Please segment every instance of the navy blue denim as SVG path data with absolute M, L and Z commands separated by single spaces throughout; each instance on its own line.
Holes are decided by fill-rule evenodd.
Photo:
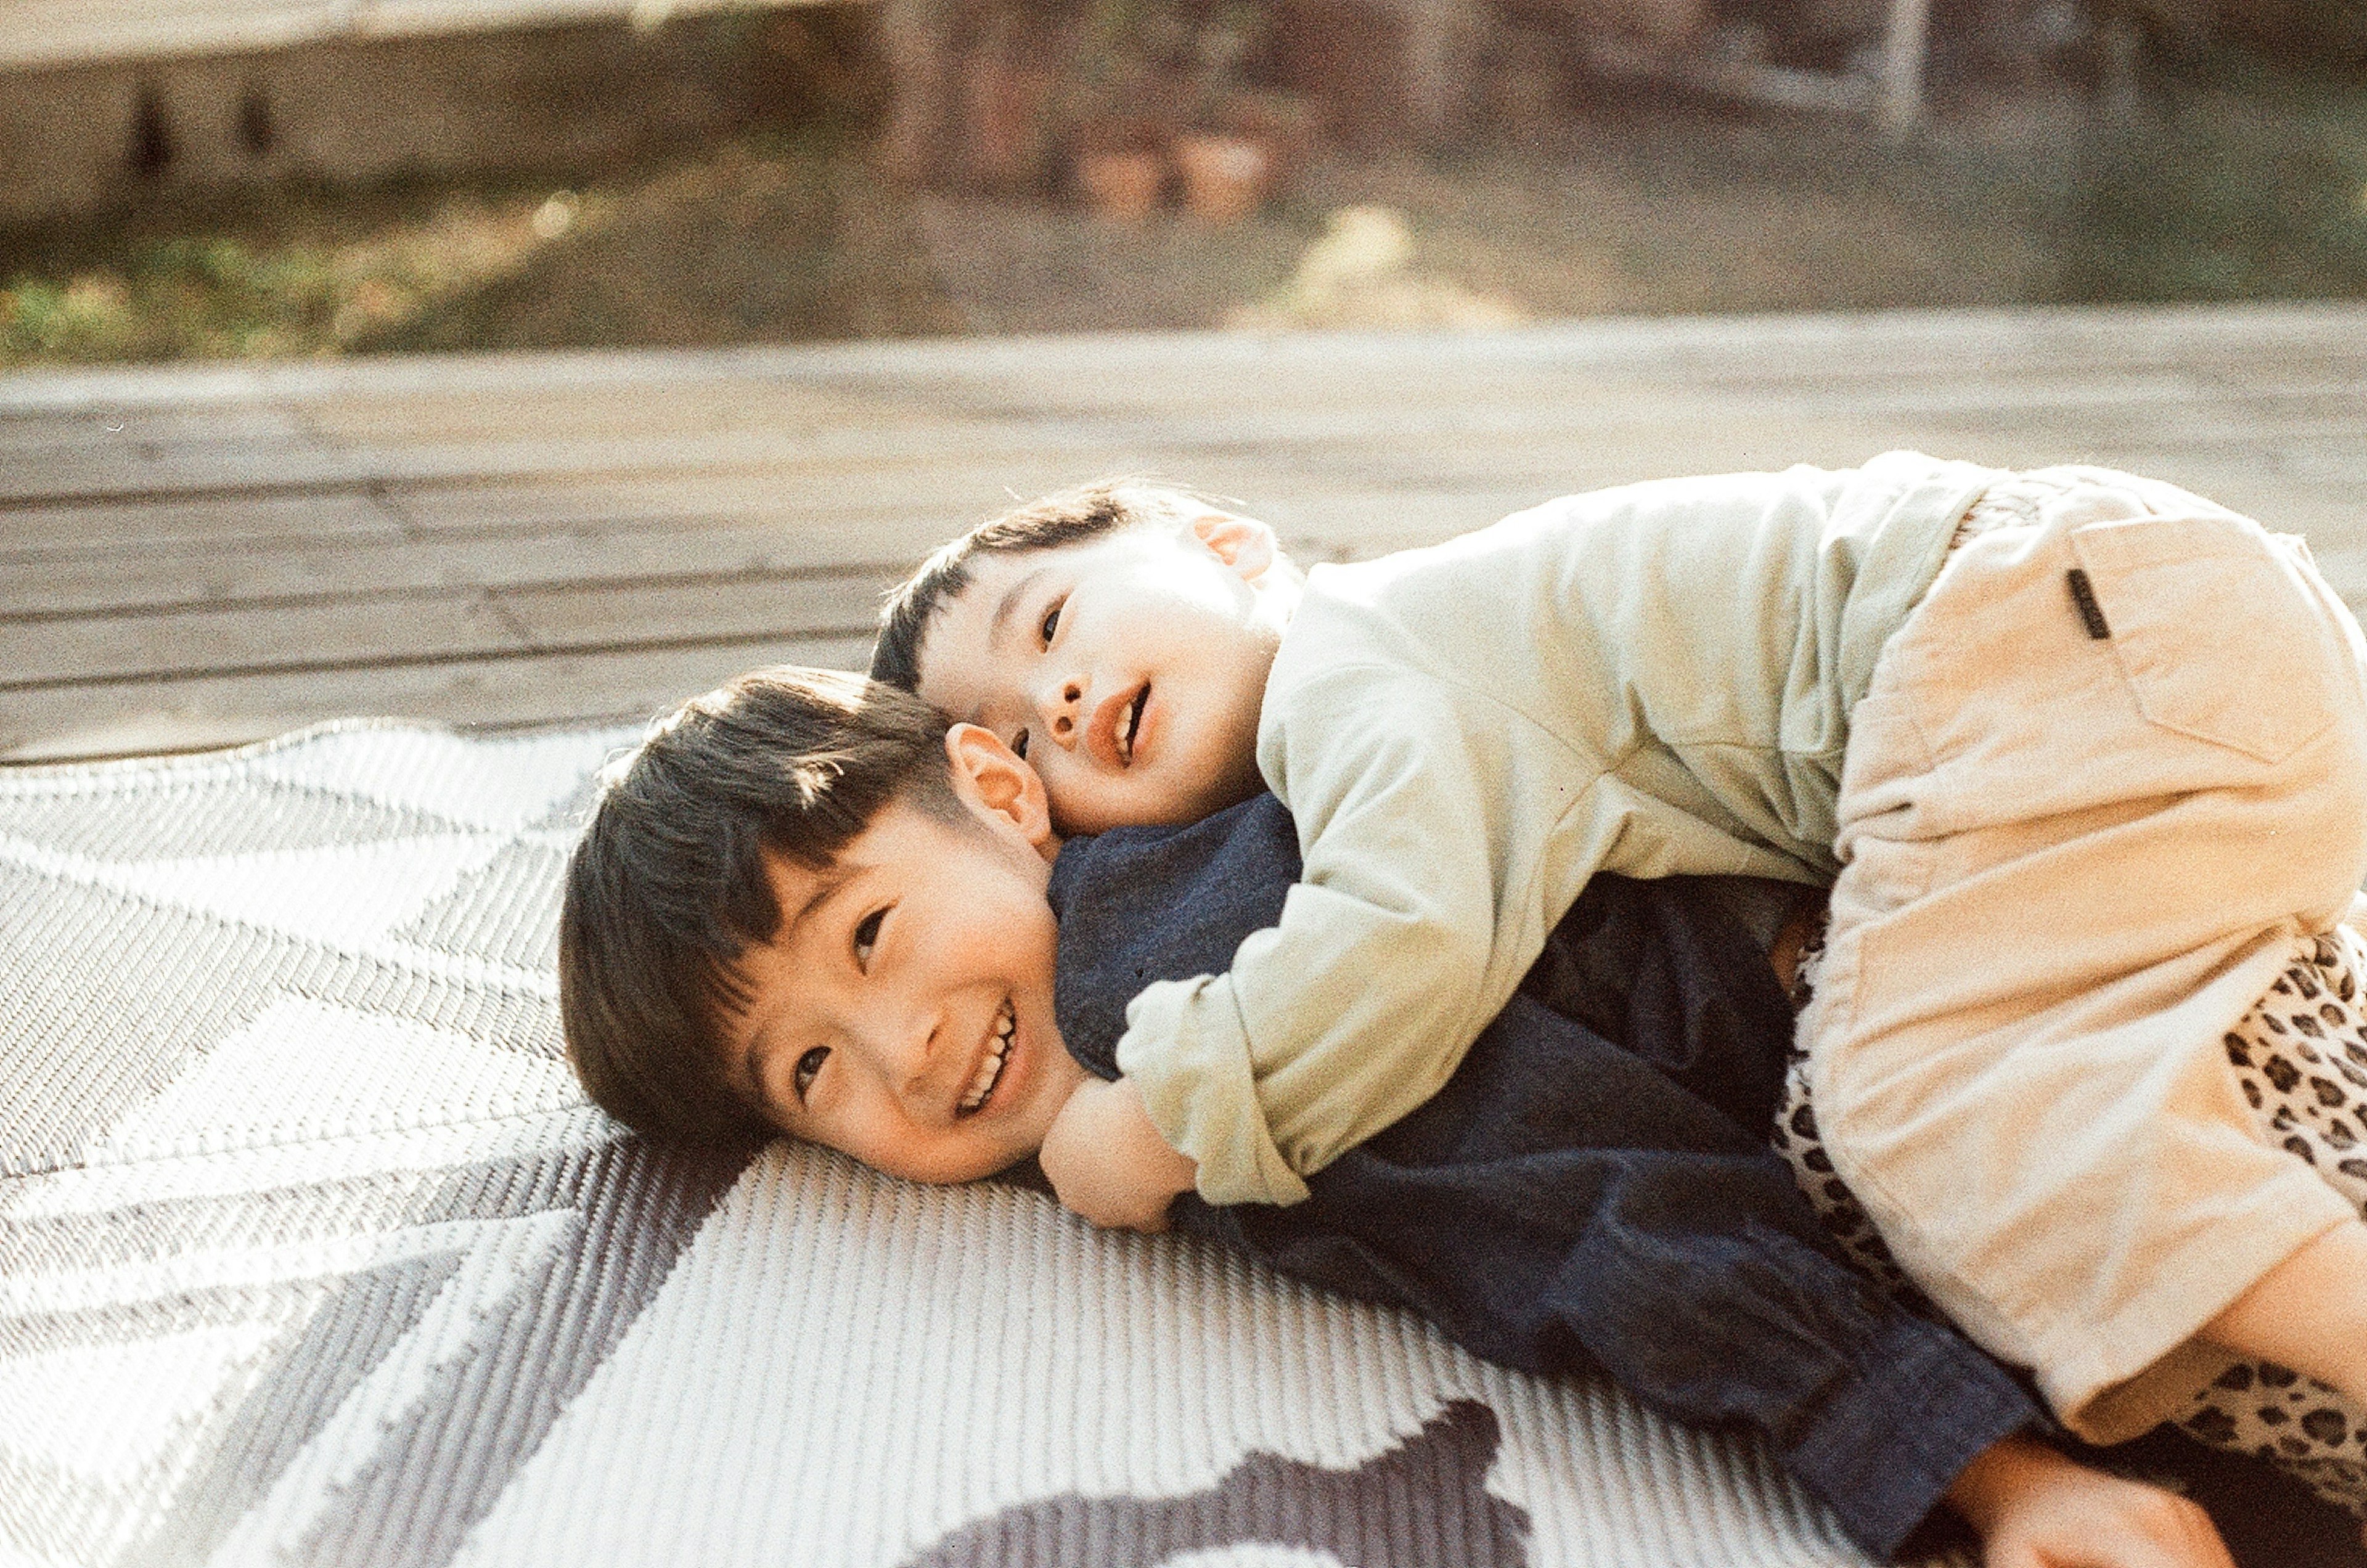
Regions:
M 1654 1407 L 1686 1421 L 1735 1424 L 1763 1433 L 1786 1468 L 1836 1512 L 1850 1539 L 1880 1560 L 1892 1556 L 1971 1458 L 2038 1420 L 2041 1412 L 2015 1379 L 1959 1335 L 1897 1309 L 1840 1257 L 1768 1143 L 1793 1018 L 1763 953 L 1699 880 L 1597 877 L 1555 931 L 1544 955 L 1438 1096 L 1314 1176 L 1300 1205 L 1212 1207 L 1187 1193 L 1174 1209 L 1176 1227 L 1242 1250 L 1289 1274 L 1352 1295 L 1412 1308 L 1478 1356 L 1531 1372 L 1598 1367 Z M 1149 982 L 1225 972 L 1241 939 L 1275 922 L 1300 866 L 1293 821 L 1270 794 L 1184 829 L 1124 829 L 1065 846 L 1049 893 L 1061 924 L 1055 1012 L 1068 1047 L 1091 1072 L 1111 1078 L 1127 1003 Z

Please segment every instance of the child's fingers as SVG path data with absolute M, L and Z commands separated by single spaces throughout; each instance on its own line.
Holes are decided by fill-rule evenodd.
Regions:
M 2101 1514 L 2050 1521 L 2054 1527 L 2028 1538 L 1991 1543 L 1985 1568 L 2237 1568 L 2208 1514 L 2197 1506 L 2169 1494 L 2133 1487 Z

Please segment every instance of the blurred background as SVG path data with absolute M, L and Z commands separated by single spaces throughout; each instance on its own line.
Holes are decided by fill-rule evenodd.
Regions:
M 419 349 L 715 344 L 1089 330 L 1488 325 L 1609 313 L 2367 296 L 2367 0 L 875 0 L 804 6 L 583 0 L 0 0 L 0 367 L 208 357 L 301 358 Z

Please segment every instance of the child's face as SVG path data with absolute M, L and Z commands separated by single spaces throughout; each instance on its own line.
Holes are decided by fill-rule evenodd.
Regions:
M 786 1132 L 843 1151 L 890 1175 L 937 1183 L 988 1176 L 1036 1152 L 1053 1118 L 1085 1074 L 1062 1046 L 1052 1011 L 1056 924 L 1046 897 L 1054 839 L 1035 776 L 987 732 L 965 727 L 947 738 L 957 793 L 968 819 L 949 822 L 902 802 L 889 805 L 821 874 L 777 860 L 772 876 L 783 919 L 775 941 L 742 956 L 750 1005 L 725 1032 L 724 1069 Z
M 1118 825 L 1190 822 L 1258 792 L 1255 743 L 1263 688 L 1284 626 L 1297 601 L 1297 580 L 1263 524 L 1204 509 L 1139 524 L 1063 548 L 979 557 L 971 583 L 940 608 L 922 647 L 920 696 L 951 716 L 986 727 L 1022 754 L 1042 777 L 1054 822 L 1063 833 L 1094 833 Z

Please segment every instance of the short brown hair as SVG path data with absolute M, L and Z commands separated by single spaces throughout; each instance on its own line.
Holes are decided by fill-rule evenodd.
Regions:
M 877 680 L 910 692 L 919 688 L 921 647 L 935 614 L 971 583 L 977 557 L 1057 548 L 1165 516 L 1177 502 L 1202 499 L 1191 491 L 1138 478 L 1102 479 L 1041 497 L 993 518 L 937 549 L 885 603 L 870 663 L 870 675 Z
M 721 1031 L 749 1000 L 739 964 L 746 951 L 773 940 L 782 919 L 767 869 L 773 857 L 822 871 L 891 803 L 901 800 L 943 818 L 962 814 L 949 779 L 942 720 L 916 697 L 850 673 L 782 666 L 753 671 L 674 710 L 610 769 L 567 870 L 560 922 L 560 1005 L 569 1059 L 592 1100 L 624 1122 L 650 1134 L 709 1141 L 773 1132 L 759 1108 L 726 1078 Z

